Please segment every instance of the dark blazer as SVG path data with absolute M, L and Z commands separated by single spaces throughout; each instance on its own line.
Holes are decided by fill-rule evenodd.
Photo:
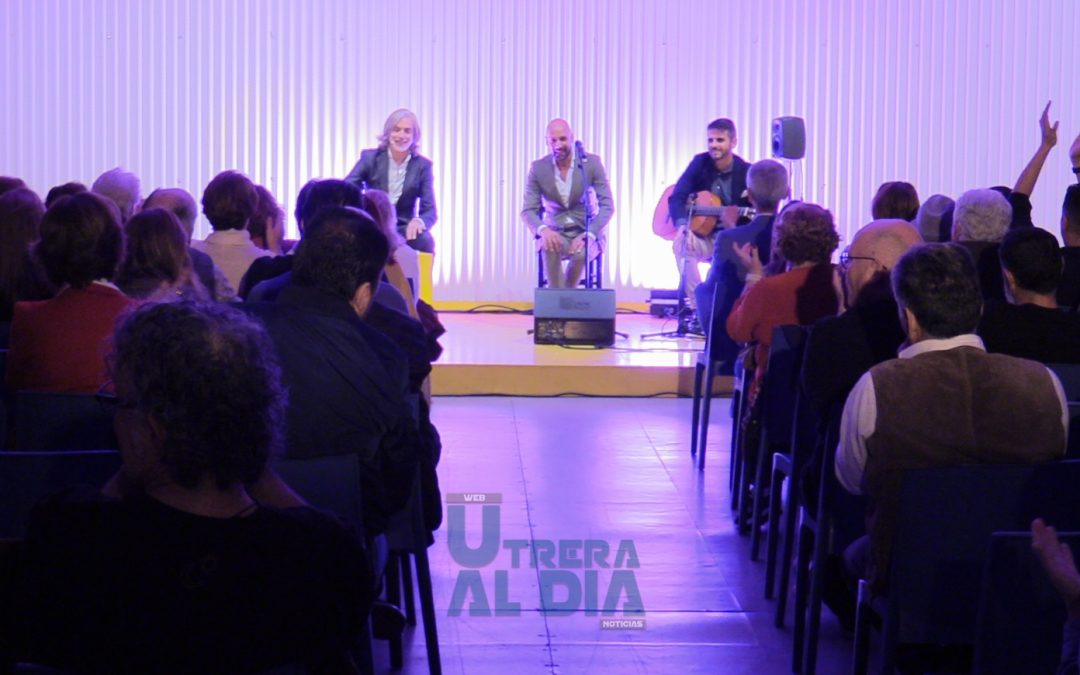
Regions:
M 285 455 L 292 458 L 351 453 L 359 455 L 362 468 L 365 526 L 369 535 L 385 531 L 389 517 L 406 505 L 423 450 L 407 399 L 409 369 L 405 356 L 380 332 L 366 325 L 345 300 L 308 287 L 289 286 L 282 291 L 276 303 L 245 303 L 239 307 L 263 321 L 278 353 L 283 382 L 289 392 Z
M 719 196 L 713 189 L 717 178 L 721 175 L 710 155 L 706 152 L 695 156 L 677 182 L 669 201 L 669 212 L 673 222 L 677 223 L 687 218 L 687 200 L 690 195 L 702 191 L 712 191 Z M 731 188 L 732 198 L 729 204 L 726 200 L 724 205 L 746 207 L 752 206 L 747 197 L 747 174 L 750 164 L 735 154 L 731 171 L 733 174 Z
M 822 423 L 826 420 L 831 407 L 835 405 L 843 406 L 849 393 L 861 376 L 877 364 L 895 357 L 905 339 L 895 299 L 887 298 L 857 304 L 854 308 L 839 316 L 822 318 L 814 325 L 809 334 L 802 366 L 801 383 L 804 396 Z
M 408 163 L 402 193 L 396 204 L 399 231 L 403 232 L 408 223 L 414 217 L 416 199 L 420 200 L 419 213 L 415 215 L 422 220 L 429 231 L 438 220 L 433 188 L 433 165 L 431 161 L 414 151 Z M 360 188 L 373 188 L 388 192 L 388 181 L 389 151 L 385 148 L 363 150 L 359 160 L 345 179 Z

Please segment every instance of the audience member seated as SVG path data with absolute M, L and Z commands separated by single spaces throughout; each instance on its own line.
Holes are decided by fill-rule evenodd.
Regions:
M 139 178 L 132 173 L 118 167 L 109 170 L 99 176 L 92 185 L 91 191 L 112 201 L 120 211 L 120 225 L 125 224 L 139 208 L 141 203 L 141 188 Z
M 260 258 L 254 261 L 245 274 L 237 291 L 240 298 L 245 300 L 250 299 L 250 293 L 254 287 L 264 281 L 276 278 L 292 270 L 293 256 L 296 251 L 295 245 L 291 250 L 282 255 Z M 321 181 L 317 179 L 312 179 L 307 182 L 298 193 L 294 210 L 294 216 L 297 222 L 298 231 L 302 239 L 304 231 L 303 215 L 310 193 Z M 344 205 L 338 201 L 335 205 Z
M 28 186 L 21 178 L 5 176 L 0 176 L 0 196 L 7 192 L 16 188 L 25 188 Z
M 910 222 L 916 218 L 920 207 L 920 202 L 916 189 L 912 184 L 901 181 L 884 182 L 876 192 L 871 205 L 872 216 L 874 220 L 898 219 Z
M 913 248 L 902 257 L 892 273 L 893 292 L 901 312 L 909 345 L 895 359 L 876 365 L 858 381 L 845 403 L 835 464 L 836 477 L 848 491 L 869 496 L 868 536 L 856 541 L 845 553 L 847 572 L 869 580 L 875 593 L 886 588 L 891 543 L 903 474 L 910 469 L 977 463 L 1035 463 L 1063 457 L 1069 413 L 1060 382 L 1043 364 L 1000 354 L 987 354 L 975 331 L 982 305 L 975 268 L 969 255 L 955 244 L 927 244 Z
M 256 246 L 267 251 L 276 256 L 282 254 L 282 245 L 284 238 L 284 212 L 268 189 L 260 185 L 255 185 L 258 196 L 258 204 L 249 223 L 248 228 L 252 243 Z
M 758 214 L 750 223 L 717 233 L 710 270 L 705 280 L 695 288 L 697 310 L 702 328 L 707 332 L 711 330 L 714 300 L 719 294 L 717 309 L 723 326 L 744 286 L 746 269 L 740 264 L 735 248 L 750 243 L 754 244 L 762 261 L 770 260 L 774 218 L 780 203 L 790 195 L 789 177 L 785 166 L 773 160 L 762 160 L 751 165 L 747 173 L 747 197 Z M 719 340 L 721 344 L 713 346 L 723 362 L 720 373 L 732 373 L 739 346 L 727 334 L 725 325 L 720 334 L 711 337 L 714 342 Z
M 71 672 L 120 672 L 251 673 L 288 665 L 304 672 L 330 672 L 349 663 L 348 650 L 361 629 L 374 595 L 374 574 L 362 545 L 335 520 L 307 507 L 294 496 L 293 508 L 281 510 L 258 503 L 245 487 L 259 477 L 280 438 L 286 395 L 268 338 L 258 325 L 237 311 L 221 305 L 146 304 L 120 323 L 109 365 L 117 396 L 102 397 L 114 405 L 123 470 L 98 495 L 67 493 L 39 504 L 31 518 L 12 622 L 2 633 L 18 659 Z
M 243 307 L 264 322 L 278 352 L 289 397 L 287 413 L 286 456 L 295 457 L 356 453 L 362 462 L 365 527 L 370 535 L 385 531 L 389 517 L 407 503 L 418 462 L 434 477 L 434 451 L 423 446 L 408 405 L 408 365 L 404 354 L 387 338 L 364 322 L 389 253 L 389 243 L 373 220 L 361 210 L 344 207 L 324 208 L 308 225 L 295 259 L 292 282 L 281 291 L 275 303 L 246 303 Z M 425 500 L 439 497 L 425 493 Z
M 1040 145 L 1021 173 L 1012 189 L 1002 185 L 994 188 L 1006 197 L 1012 210 L 1010 229 L 1034 227 L 1031 215 L 1032 209 L 1030 198 L 1049 152 L 1057 143 L 1058 121 L 1051 125 L 1049 119 L 1050 102 L 1048 102 L 1039 120 L 1040 130 Z
M 112 283 L 122 253 L 123 241 L 115 205 L 93 193 L 87 192 L 63 198 L 46 211 L 40 227 L 40 238 L 35 247 L 35 253 L 52 282 L 61 290 L 50 300 L 16 303 L 12 323 L 6 377 L 8 391 L 33 390 L 64 392 L 95 392 L 107 381 L 104 358 L 108 340 L 112 335 L 117 317 L 135 303 Z
M 1005 300 L 1003 283 L 998 255 L 999 243 L 1010 227 L 1012 210 L 1007 199 L 998 192 L 991 189 L 977 189 L 964 192 L 956 202 L 953 218 L 952 240 L 968 250 L 975 262 L 983 300 Z
M 194 300 L 209 301 L 208 293 L 194 274 L 184 231 L 175 215 L 170 211 L 158 208 L 142 210 L 127 223 L 124 229 L 126 242 L 124 256 L 117 275 L 117 285 L 128 297 L 158 301 Z
M 27 188 L 17 188 L 0 195 L 0 323 L 11 323 L 15 303 L 24 300 L 44 300 L 55 295 L 55 289 L 48 279 L 44 271 L 30 252 L 30 245 L 39 237 L 39 227 L 45 211 L 38 196 Z M 6 349 L 6 333 L 0 346 Z
M 407 244 L 406 240 L 398 231 L 396 210 L 387 193 L 381 190 L 370 188 L 362 192 L 362 206 L 377 222 L 383 229 L 391 245 L 391 258 L 384 272 L 388 281 L 407 299 L 410 316 L 417 317 L 416 302 L 419 296 L 420 272 L 418 252 Z
M 1049 232 L 1036 228 L 1023 228 L 1006 233 L 999 252 L 1008 303 L 993 301 L 987 303 L 980 321 L 978 332 L 988 352 L 997 352 L 1048 363 L 1080 363 L 1080 314 L 1059 311 L 1056 296 L 1062 268 L 1060 249 L 1057 241 Z
M 754 345 L 753 360 L 756 374 L 749 398 L 753 402 L 760 381 L 765 371 L 773 328 L 789 324 L 810 325 L 823 317 L 837 314 L 840 301 L 834 279 L 834 269 L 829 260 L 839 241 L 831 213 L 819 206 L 807 202 L 787 207 L 779 216 L 775 228 L 776 245 L 787 264 L 787 271 L 772 277 L 761 279 L 763 268 L 757 246 L 751 241 L 735 249 L 742 265 L 747 269 L 743 293 L 737 300 L 727 321 L 727 332 L 733 340 Z
M 326 179 L 313 182 L 304 196 L 299 221 L 302 239 L 304 235 L 304 223 L 311 222 L 322 209 L 341 206 L 361 208 L 363 201 L 358 187 L 337 179 Z M 265 270 L 275 268 L 284 270 L 278 275 L 254 285 L 245 299 L 254 302 L 273 302 L 284 288 L 292 283 L 292 271 L 294 256 L 278 256 L 267 260 Z M 408 304 L 404 297 L 390 284 L 380 284 L 375 292 L 375 302 L 403 313 L 408 313 Z
M 1058 289 L 1057 299 L 1060 306 L 1071 311 L 1076 311 L 1080 305 L 1080 184 L 1069 186 L 1063 201 L 1060 228 L 1063 244 L 1062 252 L 1063 262 L 1062 279 Z
M 1057 671 L 1058 675 L 1075 675 L 1080 672 L 1080 664 L 1077 659 L 1080 655 L 1080 575 L 1070 547 L 1059 540 L 1055 528 L 1046 524 L 1040 517 L 1031 524 L 1032 548 L 1052 584 L 1062 597 L 1067 609 L 1067 619 L 1063 631 L 1063 641 L 1060 664 Z
M 801 376 L 801 385 L 807 401 L 821 421 L 825 421 L 830 411 L 844 402 L 851 389 L 862 375 L 876 364 L 894 358 L 905 338 L 890 280 L 890 273 L 902 255 L 913 246 L 923 242 L 915 227 L 902 219 L 874 221 L 859 230 L 840 259 L 848 311 L 836 317 L 826 317 L 814 324 L 807 341 Z
M 87 192 L 88 188 L 80 182 L 73 181 L 52 187 L 47 194 L 45 201 L 45 208 L 50 207 L 62 197 L 69 196 L 83 192 Z
M 935 194 L 922 203 L 913 224 L 920 233 L 926 243 L 947 242 L 951 240 L 952 228 L 952 221 L 955 201 L 945 195 Z
M 272 255 L 267 251 L 259 248 L 252 243 L 247 227 L 258 205 L 258 195 L 254 185 L 247 177 L 237 171 L 224 171 L 216 176 L 205 188 L 202 199 L 203 211 L 214 231 L 204 241 L 193 241 L 191 245 L 193 249 L 206 253 L 223 272 L 231 288 L 238 289 L 242 278 L 254 260 Z
M 236 292 L 229 284 L 222 271 L 207 254 L 190 247 L 196 218 L 198 214 L 194 199 L 187 191 L 180 188 L 160 188 L 153 191 L 144 201 L 142 209 L 160 208 L 170 211 L 176 216 L 184 231 L 186 243 L 195 274 L 211 297 L 216 301 L 229 302 L 236 299 Z

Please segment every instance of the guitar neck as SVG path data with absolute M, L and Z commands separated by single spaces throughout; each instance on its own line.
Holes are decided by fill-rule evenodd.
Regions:
M 691 207 L 690 212 L 690 216 L 698 216 L 719 217 L 730 207 L 722 206 L 702 206 L 698 207 Z M 756 210 L 751 207 L 736 207 L 739 217 L 752 217 L 756 215 Z

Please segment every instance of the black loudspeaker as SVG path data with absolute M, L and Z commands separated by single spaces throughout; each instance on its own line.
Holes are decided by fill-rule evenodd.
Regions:
M 614 289 L 561 289 L 537 288 L 534 297 L 534 343 L 539 344 L 560 344 L 610 346 L 614 344 L 616 306 Z
M 805 155 L 806 144 L 805 131 L 805 122 L 801 117 L 778 117 L 772 121 L 772 156 L 790 159 L 802 159 Z

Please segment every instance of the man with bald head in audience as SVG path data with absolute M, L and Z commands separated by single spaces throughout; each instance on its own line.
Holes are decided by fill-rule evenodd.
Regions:
M 214 263 L 208 254 L 191 248 L 190 243 L 193 235 L 195 222 L 198 212 L 194 198 L 186 191 L 180 188 L 160 188 L 153 191 L 145 200 L 142 209 L 161 208 L 171 212 L 178 218 L 185 232 L 194 271 L 212 297 L 218 301 L 231 301 L 235 299 L 235 293 L 228 284 L 223 272 Z
M 876 364 L 895 357 L 904 337 L 890 283 L 889 273 L 906 250 L 924 241 L 916 228 L 904 219 L 875 220 L 858 231 L 840 260 L 847 311 L 839 316 L 824 318 L 815 324 L 809 336 L 803 363 L 802 378 L 803 394 L 823 423 L 832 408 L 841 405 L 860 376 Z

